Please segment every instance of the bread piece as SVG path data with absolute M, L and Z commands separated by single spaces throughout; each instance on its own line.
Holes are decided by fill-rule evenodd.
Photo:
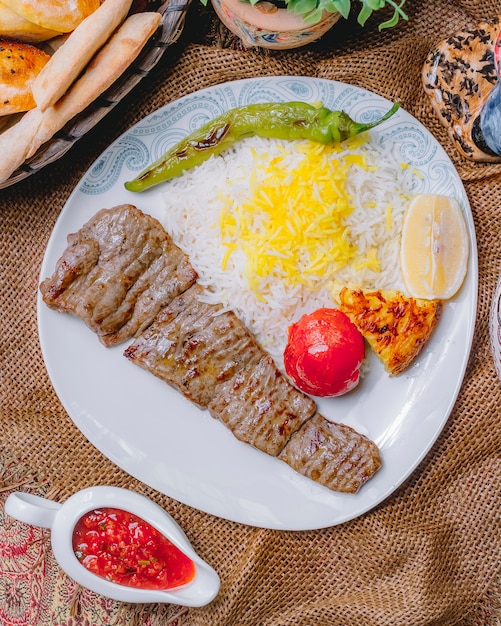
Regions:
M 52 29 L 44 28 L 26 19 L 9 8 L 2 2 L 0 2 L 0 36 L 14 40 L 31 43 L 36 43 L 45 41 L 60 34 Z
M 423 65 L 421 76 L 424 89 L 439 120 L 447 131 L 449 136 L 460 155 L 472 161 L 496 163 L 501 162 L 501 155 L 496 153 L 486 143 L 480 124 L 480 116 L 490 94 L 498 82 L 498 74 L 494 58 L 496 43 L 501 27 L 501 14 L 491 21 L 476 23 L 472 27 L 452 34 L 437 44 L 428 54 Z
M 397 291 L 365 291 L 361 289 L 354 289 L 343 288 L 340 293 L 340 308 L 357 327 L 370 346 L 382 361 L 386 369 L 392 376 L 403 372 L 415 359 L 429 340 L 442 312 L 442 302 L 438 300 L 427 300 L 410 298 Z
M 42 111 L 56 102 L 66 92 L 95 54 L 106 42 L 117 28 L 124 20 L 132 4 L 132 0 L 106 0 L 99 8 L 81 22 L 69 36 L 65 43 L 54 53 L 33 84 L 33 95 L 37 105 Z
M 42 112 L 38 107 L 26 113 L 20 121 L 0 135 L 0 153 L 3 157 L 0 161 L 0 183 L 6 180 L 25 160 L 33 155 L 41 145 L 47 141 L 70 120 L 87 107 L 115 81 L 136 58 L 148 40 L 156 30 L 161 19 L 160 13 L 149 12 L 131 15 L 94 58 L 81 78 L 77 80 L 69 91 L 56 104 Z
M 26 20 L 46 29 L 53 30 L 60 33 L 73 31 L 77 27 L 79 23 L 98 8 L 100 4 L 100 0 L 73 0 L 69 2 L 62 0 L 2 0 L 3 4 Z
M 0 39 L 0 116 L 9 115 L 34 108 L 35 102 L 32 93 L 32 85 L 37 76 L 50 59 L 49 55 L 30 44 L 19 43 Z

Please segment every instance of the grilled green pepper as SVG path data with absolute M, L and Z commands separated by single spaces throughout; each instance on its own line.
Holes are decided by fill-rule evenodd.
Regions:
M 319 108 L 303 102 L 288 102 L 286 103 L 272 103 L 252 104 L 231 109 L 206 124 L 186 137 L 135 178 L 125 183 L 125 187 L 131 191 L 141 191 L 180 175 L 183 171 L 198 165 L 207 160 L 213 155 L 218 155 L 241 139 L 252 136 L 287 140 L 308 139 L 325 145 L 338 143 L 374 127 L 391 117 L 399 109 L 399 103 L 394 103 L 390 110 L 379 119 L 369 123 L 359 123 L 354 121 L 343 111 L 332 111 L 324 106 Z

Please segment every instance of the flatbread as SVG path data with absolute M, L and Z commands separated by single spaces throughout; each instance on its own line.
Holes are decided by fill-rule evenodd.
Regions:
M 82 20 L 95 11 L 100 6 L 100 0 L 72 0 L 72 3 L 65 0 L 2 0 L 3 4 L 28 21 L 44 28 L 53 30 L 59 32 L 69 32 L 74 30 Z
M 13 11 L 0 1 L 0 37 L 7 38 L 19 41 L 33 43 L 38 43 L 49 39 L 58 35 L 59 33 L 51 29 L 47 29 L 28 20 Z
M 35 103 L 32 93 L 32 84 L 42 69 L 50 59 L 49 55 L 36 47 L 30 44 L 5 40 L 0 40 L 0 116 L 10 115 L 16 113 L 27 111 L 35 107 Z
M 34 154 L 41 145 L 47 141 L 70 120 L 83 110 L 118 79 L 138 55 L 148 40 L 156 31 L 162 16 L 156 12 L 134 14 L 127 19 L 90 63 L 82 77 L 78 79 L 67 93 L 54 105 L 42 112 L 38 107 L 26 113 L 18 123 L 0 134 L 0 153 L 3 157 L 0 161 L 0 183 L 4 181 L 28 158 Z
M 43 111 L 56 102 L 66 92 L 95 54 L 106 42 L 119 25 L 123 22 L 132 4 L 132 0 L 106 0 L 99 8 L 81 22 L 73 32 L 69 35 L 67 40 L 53 55 L 38 76 L 33 85 L 33 93 L 37 106 Z

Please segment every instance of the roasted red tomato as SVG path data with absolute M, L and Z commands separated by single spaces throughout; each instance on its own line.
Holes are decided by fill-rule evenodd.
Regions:
M 356 327 L 342 311 L 329 308 L 321 308 L 310 314 L 303 315 L 298 322 L 290 326 L 288 332 L 288 342 L 284 352 L 284 362 L 286 371 L 298 388 L 306 393 L 317 396 L 336 396 L 344 394 L 354 388 L 358 383 L 360 375 L 360 368 L 365 355 L 365 346 L 363 337 Z

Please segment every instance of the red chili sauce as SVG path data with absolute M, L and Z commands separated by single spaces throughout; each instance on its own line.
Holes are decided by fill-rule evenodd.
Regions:
M 86 569 L 100 577 L 118 584 L 141 589 L 170 589 L 189 583 L 195 577 L 195 564 L 163 535 L 148 523 L 135 515 L 123 510 L 112 508 L 104 508 L 88 512 L 76 524 L 73 535 L 73 549 L 78 559 Z

